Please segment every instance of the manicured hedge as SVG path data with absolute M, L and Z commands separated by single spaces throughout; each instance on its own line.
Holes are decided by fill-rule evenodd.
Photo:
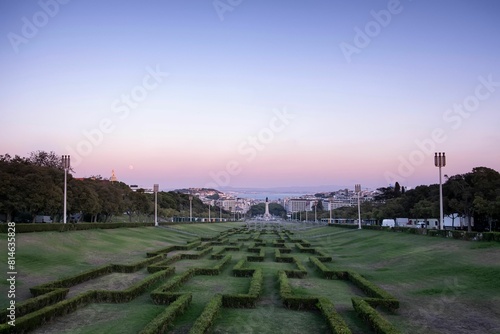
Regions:
M 320 260 L 322 262 L 331 262 L 333 261 L 332 257 L 327 254 L 321 250 L 315 249 L 315 254 L 319 261 Z
M 192 294 L 182 294 L 175 299 L 167 308 L 150 322 L 139 334 L 150 334 L 163 333 L 167 331 L 177 317 L 185 312 L 185 311 L 189 306 L 192 300 Z
M 49 288 L 67 288 L 89 280 L 103 276 L 112 272 L 113 265 L 110 264 L 86 271 L 71 277 L 62 279 L 44 284 L 34 287 L 30 288 L 30 292 L 36 297 L 52 290 Z
M 16 317 L 18 318 L 47 306 L 51 305 L 64 300 L 69 291 L 69 288 L 52 288 L 51 291 L 41 295 L 37 297 L 31 298 L 23 302 L 16 303 Z M 4 320 L 7 319 L 7 315 L 9 314 L 9 311 L 4 309 L 0 313 L 0 319 Z
M 202 334 L 206 333 L 213 324 L 219 311 L 222 306 L 222 294 L 216 294 L 210 301 L 205 308 L 202 313 L 197 319 L 191 329 L 189 333 L 192 334 Z
M 197 251 L 200 251 L 210 247 L 212 244 L 212 242 L 208 241 L 210 242 L 206 242 L 206 243 L 201 245 L 197 247 L 196 248 Z M 202 242 L 206 240 L 203 240 L 203 237 L 201 240 Z
M 381 302 L 379 304 L 392 309 L 396 309 L 399 307 L 399 303 L 397 299 L 384 290 L 363 277 L 357 273 L 353 272 L 348 272 L 348 279 L 354 284 L 362 290 L 367 296 L 386 300 L 386 302 Z
M 301 297 L 292 295 L 292 289 L 288 281 L 288 278 L 285 271 L 281 270 L 278 272 L 278 276 L 280 288 L 280 297 L 283 301 L 283 305 L 287 308 L 297 310 L 304 309 L 308 310 L 312 310 L 316 309 L 316 305 L 319 299 L 315 297 Z
M 316 306 L 322 314 L 326 319 L 331 330 L 333 334 L 350 334 L 351 331 L 343 319 L 337 312 L 333 304 L 328 298 L 320 297 Z
M 112 264 L 112 272 L 127 273 L 132 273 L 137 271 L 147 266 L 158 262 L 162 260 L 165 257 L 161 254 L 159 254 L 159 255 L 145 259 L 135 263 L 131 264 Z
M 214 265 L 214 267 L 210 268 L 194 268 L 195 270 L 195 274 L 198 275 L 208 275 L 215 276 L 220 274 L 222 270 L 222 269 L 231 259 L 231 255 L 226 255 L 226 256 Z
M 254 270 L 250 284 L 249 290 L 247 294 L 241 294 L 223 295 L 223 306 L 231 308 L 252 308 L 256 307 L 256 303 L 262 291 L 263 287 L 263 270 L 259 268 Z
M 336 272 L 332 270 L 331 270 L 322 263 L 317 257 L 311 256 L 310 258 L 309 256 L 310 263 L 311 262 L 320 270 L 323 275 L 324 278 L 328 279 L 332 279 L 336 277 L 337 277 Z
M 249 277 L 253 275 L 255 270 L 255 269 L 244 268 L 247 263 L 247 261 L 246 259 L 242 259 L 237 262 L 237 263 L 233 268 L 233 275 L 237 277 Z
M 165 284 L 160 287 L 151 293 L 151 297 L 156 304 L 158 300 L 163 300 L 163 296 L 159 296 L 162 297 L 159 299 L 155 298 L 155 297 L 157 293 L 170 292 L 180 287 L 181 286 L 191 278 L 195 275 L 195 268 L 191 268 L 187 270 L 187 271 L 180 275 L 174 277 Z
M 353 307 L 356 312 L 376 333 L 387 334 L 399 334 L 400 332 L 388 321 L 384 318 L 374 309 L 365 301 L 361 298 L 357 297 L 352 297 L 352 303 Z
M 124 290 L 115 291 L 109 290 L 100 290 L 94 291 L 94 302 L 122 303 L 128 302 L 134 299 L 146 291 L 150 287 L 157 283 L 159 281 L 174 273 L 175 269 L 170 267 L 169 269 L 157 272 L 147 277 L 143 280 L 135 284 Z
M 481 234 L 483 235 L 482 236 L 484 241 L 499 241 L 500 243 L 500 232 L 485 232 Z
M 315 252 L 316 252 L 314 248 L 311 248 L 309 247 L 310 245 L 310 244 L 306 244 L 308 246 L 304 246 L 305 244 L 300 244 L 302 243 L 296 243 L 296 246 L 299 250 L 299 252 L 304 253 L 308 253 L 315 254 Z
M 252 262 L 263 262 L 265 257 L 265 252 L 264 248 L 260 248 L 259 251 L 259 255 L 257 256 L 247 256 L 247 261 Z

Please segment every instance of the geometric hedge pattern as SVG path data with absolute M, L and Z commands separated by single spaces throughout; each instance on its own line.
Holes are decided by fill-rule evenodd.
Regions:
M 294 291 L 292 280 L 307 280 L 308 269 L 317 271 L 326 280 L 342 280 L 359 288 L 366 296 L 352 296 L 352 306 L 357 315 L 377 333 L 399 333 L 376 309 L 383 308 L 391 313 L 400 306 L 398 300 L 354 271 L 341 271 L 333 269 L 333 258 L 305 240 L 295 238 L 293 232 L 275 224 L 268 224 L 252 229 L 250 225 L 225 231 L 214 237 L 197 237 L 183 245 L 173 245 L 147 253 L 144 260 L 131 264 L 109 264 L 63 279 L 30 288 L 33 297 L 17 305 L 16 327 L 4 323 L 0 325 L 0 333 L 21 333 L 36 329 L 50 321 L 69 314 L 91 304 L 100 303 L 128 303 L 147 292 L 155 304 L 164 306 L 164 310 L 144 327 L 140 333 L 164 333 L 171 329 L 175 321 L 192 306 L 193 292 L 188 290 L 189 282 L 197 276 L 216 276 L 225 273 L 235 278 L 248 281 L 248 290 L 230 293 L 215 291 L 194 323 L 190 325 L 189 333 L 205 333 L 216 325 L 218 316 L 223 309 L 251 309 L 256 307 L 263 294 L 264 274 L 261 265 L 268 262 L 289 264 L 285 269 L 277 265 L 272 278 L 279 288 L 279 297 L 285 309 L 320 312 L 332 333 L 352 333 L 347 324 L 337 311 L 333 301 L 323 296 L 304 295 Z M 124 290 L 88 290 L 71 297 L 67 296 L 71 288 L 113 273 L 133 273 L 146 268 L 148 273 L 141 281 L 135 283 Z M 232 259 L 232 255 L 239 252 L 247 253 L 237 261 Z M 201 259 L 210 264 L 201 266 L 195 261 Z M 2 318 L 7 320 L 7 311 L 1 311 Z M 182 267 L 181 274 L 175 271 Z

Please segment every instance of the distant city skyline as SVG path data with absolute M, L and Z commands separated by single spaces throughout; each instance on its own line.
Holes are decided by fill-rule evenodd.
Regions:
M 27 156 L 32 151 L 42 150 L 71 155 L 75 178 L 99 174 L 108 179 L 113 169 L 118 179 L 128 184 L 160 185 L 160 189 L 199 187 L 228 188 L 317 187 L 335 185 L 376 189 L 397 182 L 408 187 L 438 183 L 438 172 L 433 162 L 434 152 L 445 152 L 448 160 L 442 174 L 453 175 L 466 173 L 481 165 L 500 171 L 500 130 L 500 41 L 497 34 L 500 29 L 500 3 L 493 0 L 474 1 L 452 0 L 320 1 L 313 2 L 263 1 L 220 2 L 204 1 L 78 1 L 42 0 L 0 2 L 0 70 L 3 76 L 0 85 L 1 113 L 0 154 Z

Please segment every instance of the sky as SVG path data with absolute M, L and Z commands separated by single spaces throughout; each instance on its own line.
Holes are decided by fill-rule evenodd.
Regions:
M 373 189 L 397 183 L 409 187 L 439 183 L 439 169 L 434 166 L 434 152 L 445 152 L 447 160 L 441 174 L 452 175 L 469 172 L 480 165 L 500 171 L 500 37 L 500 1 L 421 0 L 357 1 L 339 0 L 290 1 L 280 0 L 178 0 L 120 1 L 74 0 L 0 1 L 0 6 L 0 117 L 0 154 L 28 156 L 30 152 L 42 150 L 70 156 L 75 178 L 96 175 L 110 177 L 113 169 L 120 182 L 148 187 L 158 183 L 161 189 L 192 187 L 275 187 L 335 185 L 354 188 L 354 184 Z

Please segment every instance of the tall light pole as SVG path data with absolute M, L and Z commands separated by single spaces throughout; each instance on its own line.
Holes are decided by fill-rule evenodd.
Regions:
M 210 214 L 211 206 L 211 202 L 209 202 L 209 206 L 208 217 L 208 221 L 211 222 L 211 217 L 210 216 L 211 212 Z
M 330 200 L 329 202 L 329 213 L 330 215 L 329 220 L 329 224 L 332 224 L 332 204 Z
M 158 184 L 154 184 L 153 191 L 154 191 L 155 199 L 155 219 L 154 217 L 155 226 L 158 226 L 157 211 L 157 194 L 159 190 L 159 186 Z
M 193 196 L 191 195 L 189 196 L 190 206 L 190 222 L 192 222 L 192 204 Z
M 435 166 L 439 168 L 439 182 L 440 204 L 440 229 L 443 230 L 444 228 L 444 222 L 443 205 L 442 184 L 441 168 L 445 166 L 446 164 L 446 159 L 445 154 L 446 153 L 442 152 L 437 153 L 436 151 L 434 159 Z
M 361 229 L 361 222 L 360 205 L 360 198 L 361 186 L 360 184 L 356 184 L 355 187 L 355 192 L 357 193 L 358 201 L 358 229 Z
M 62 163 L 64 171 L 64 190 L 63 211 L 63 223 L 66 224 L 67 220 L 67 173 L 70 167 L 70 156 L 68 155 L 63 155 L 62 158 Z
M 315 224 L 317 221 L 317 209 L 318 201 L 316 201 L 315 204 Z

